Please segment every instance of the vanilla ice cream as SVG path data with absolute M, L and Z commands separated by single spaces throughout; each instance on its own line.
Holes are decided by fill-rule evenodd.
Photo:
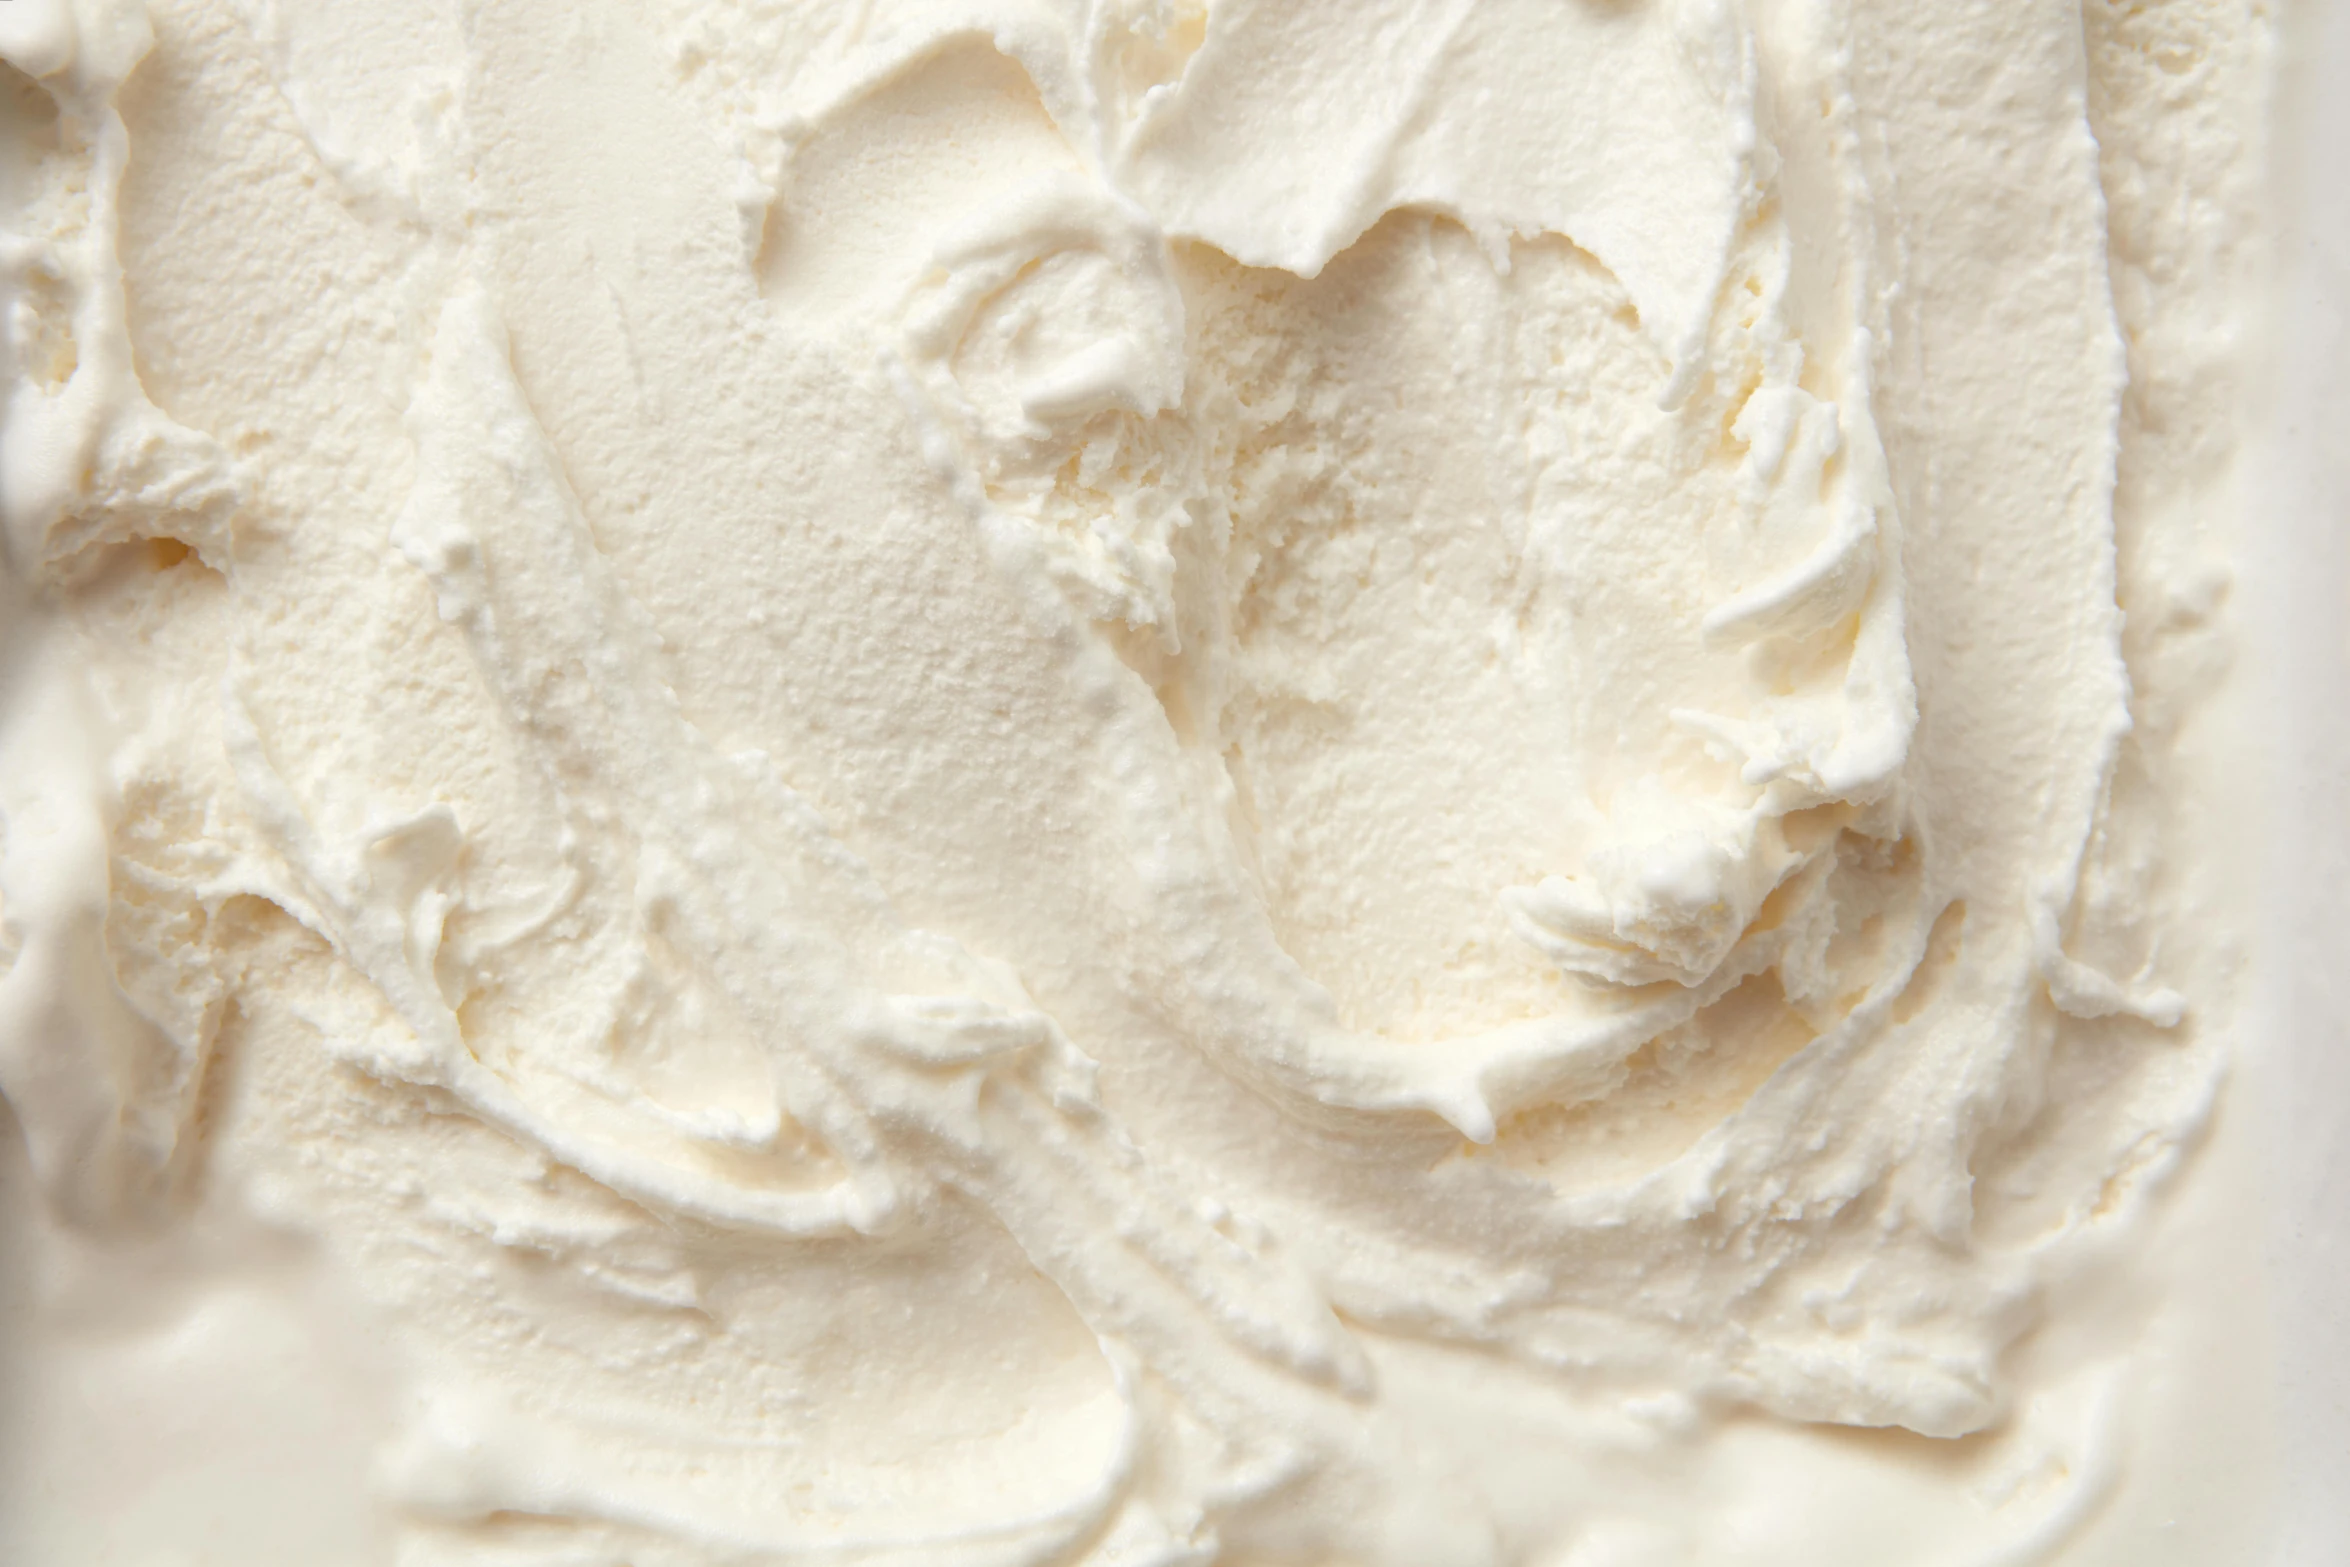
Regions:
M 2228 1271 L 2226 1168 L 2188 1164 L 2226 1083 L 2237 934 L 2208 715 L 2227 664 L 2234 452 L 2259 263 L 2272 20 L 2259 0 L 808 0 L 6 0 L 0 468 L 9 605 L 0 742 L 0 1089 L 10 1109 L 0 1550 L 11 1562 L 1424 1566 L 2252 1561 L 2258 1403 L 2231 1362 L 2160 1398 L 2146 1343 Z M 2160 1273 L 2171 1184 L 2218 1205 L 2191 1267 Z

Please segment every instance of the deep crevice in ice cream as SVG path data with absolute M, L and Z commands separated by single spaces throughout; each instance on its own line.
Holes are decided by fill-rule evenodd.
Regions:
M 2166 892 L 2111 896 L 2117 841 L 2167 830 L 2120 757 L 2135 700 L 2116 594 L 2115 459 L 2131 428 L 2079 18 L 1728 4 L 662 7 L 645 16 L 464 5 L 398 27 L 367 8 L 160 6 L 156 48 L 135 6 L 18 3 L 0 34 L 25 153 L 9 196 L 8 564 L 43 607 L 6 711 L 0 1079 L 50 1198 L 86 1224 L 170 1215 L 202 1185 L 257 1185 L 384 1317 L 412 1406 L 377 1475 L 423 1560 L 522 1560 L 574 1537 L 643 1559 L 1509 1561 L 1557 1546 L 1702 1554 L 1720 1523 L 1670 1500 L 1686 1466 L 1741 1452 L 1741 1413 L 1959 1437 L 2018 1408 L 2001 1368 L 2053 1267 L 2130 1216 L 2209 1104 L 2219 1047 L 2165 981 Z M 2102 1387 L 2093 1376 L 2008 1422 L 2003 1442 L 2095 1473 Z M 2085 1478 L 1970 1524 L 1987 1541 L 2061 1538 L 2098 1494 Z M 1574 1481 L 1516 1477 L 1493 1435 L 1523 1425 L 1575 1460 Z

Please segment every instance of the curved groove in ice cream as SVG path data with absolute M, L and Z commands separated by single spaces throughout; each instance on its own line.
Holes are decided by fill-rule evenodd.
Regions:
M 1456 1427 L 1565 1429 L 1597 1477 L 1726 1443 L 1742 1413 L 1957 1436 L 1997 1422 L 2043 1273 L 2166 1162 L 2209 1103 L 2218 1048 L 2150 972 L 2161 908 L 2083 897 L 2084 866 L 2119 840 L 2110 782 L 2133 716 L 2115 579 L 2114 469 L 2124 378 L 2078 12 L 2056 5 L 1914 9 L 1859 0 L 1407 0 L 401 8 L 174 0 L 148 22 L 132 0 L 15 0 L 0 15 L 19 148 L 7 215 L 6 548 L 33 630 L 0 740 L 0 1081 L 49 1196 L 87 1225 L 156 1223 L 203 1181 L 261 1183 L 379 1307 L 418 1395 L 380 1480 L 432 1560 L 503 1560 L 517 1516 L 659 1560 L 1485 1562 L 1606 1535 L 1703 1550 L 1705 1525 L 1630 1484 L 1527 1485 Z M 2090 1047 L 2106 1064 L 2063 1103 L 2054 1062 Z M 1985 1541 L 2050 1527 L 2023 1503 L 1979 1524 Z

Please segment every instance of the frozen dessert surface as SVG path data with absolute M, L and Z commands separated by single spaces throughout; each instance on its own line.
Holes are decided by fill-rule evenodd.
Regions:
M 149 1422 L 132 1465 L 225 1443 L 209 1505 L 250 1562 L 1455 1565 L 2052 1560 L 2126 1516 L 2151 1201 L 2207 1125 L 2228 1055 L 2225 854 L 2197 827 L 2197 721 L 2224 666 L 2228 490 L 2257 222 L 2269 21 L 2252 2 L 1907 5 L 1871 0 L 870 0 L 547 5 L 528 0 L 16 0 L 0 11 L 6 670 L 0 738 L 0 1086 L 15 1125 L 9 1222 L 34 1265 L 1 1316 L 27 1387 L 0 1482 L 22 1561 L 129 1559 L 165 1524 L 94 1514 L 76 1426 L 54 1365 L 99 1388 L 231 1380 L 220 1425 Z M 310 1473 L 309 1500 L 258 1532 L 243 1474 Z

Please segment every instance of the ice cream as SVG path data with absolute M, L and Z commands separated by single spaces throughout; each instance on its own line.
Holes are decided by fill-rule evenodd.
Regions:
M 2196 720 L 2223 665 L 2234 381 L 2245 361 L 2270 25 L 2261 6 L 1608 0 L 550 5 L 10 0 L 7 404 L 0 453 L 13 630 L 0 758 L 0 1082 L 22 1140 L 12 1479 L 19 1560 L 64 1563 L 182 1543 L 168 1507 L 108 1512 L 126 1472 L 226 1453 L 195 1509 L 241 1561 L 1554 1564 L 2034 1561 L 2094 1549 L 2132 1475 L 2131 1253 L 2218 1098 L 2229 1050 L 2224 854 L 2198 814 Z M 121 1401 L 67 1396 L 63 1366 L 173 1409 L 102 1467 L 69 1461 Z

